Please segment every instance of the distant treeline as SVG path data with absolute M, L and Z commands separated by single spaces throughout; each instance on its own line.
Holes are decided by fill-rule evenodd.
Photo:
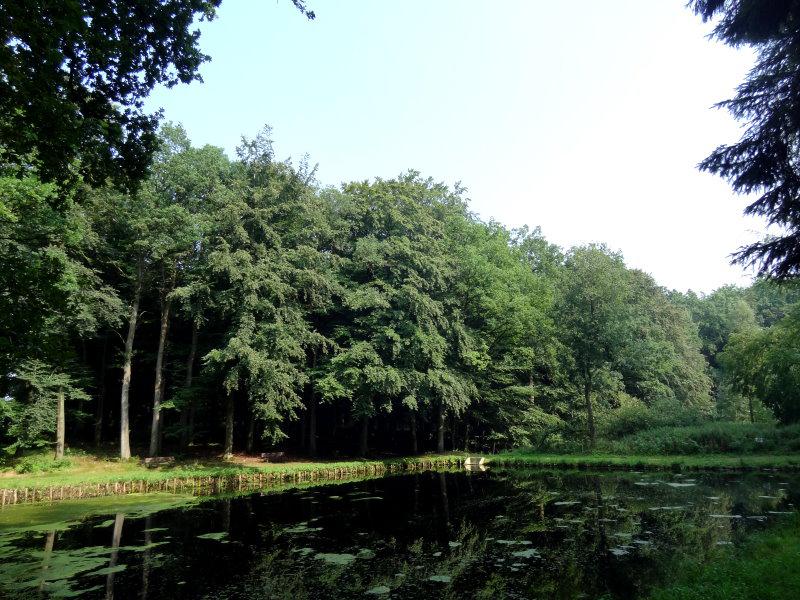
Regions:
M 315 455 L 419 452 L 462 448 L 489 450 L 566 440 L 592 447 L 599 436 L 614 437 L 654 427 L 713 419 L 798 421 L 800 294 L 796 286 L 759 281 L 747 289 L 725 287 L 706 297 L 667 291 L 644 272 L 627 268 L 619 254 L 597 244 L 562 250 L 533 229 L 511 230 L 471 214 L 463 192 L 408 172 L 395 179 L 348 183 L 337 189 L 319 187 L 309 166 L 276 161 L 268 131 L 241 143 L 234 161 L 217 147 L 193 148 L 180 126 L 164 126 L 150 175 L 134 192 L 75 180 L 44 183 L 34 167 L 0 171 L 0 443 L 10 454 L 41 445 L 113 445 L 127 458 L 133 447 L 151 455 L 179 452 L 198 444 L 218 443 L 224 452 L 281 449 Z

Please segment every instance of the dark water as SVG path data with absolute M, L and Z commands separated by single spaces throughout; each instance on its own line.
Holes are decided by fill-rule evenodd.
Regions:
M 800 491 L 800 478 L 787 474 L 613 474 L 559 473 L 523 470 L 501 470 L 482 473 L 426 473 L 213 500 L 129 498 L 92 504 L 12 508 L 0 512 L 0 598 L 80 597 L 129 599 L 228 598 L 599 598 L 637 598 L 668 577 L 677 560 L 687 556 L 702 560 L 725 546 L 739 544 L 752 531 L 774 526 L 789 518 Z

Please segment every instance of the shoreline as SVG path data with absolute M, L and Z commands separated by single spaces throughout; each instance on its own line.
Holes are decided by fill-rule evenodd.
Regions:
M 289 483 L 314 483 L 321 484 L 362 476 L 374 476 L 457 467 L 462 467 L 467 454 L 451 454 L 376 460 L 298 463 L 291 464 L 267 463 L 260 465 L 224 465 L 180 464 L 174 467 L 149 469 L 138 465 L 131 465 L 131 471 L 85 474 L 56 471 L 33 475 L 13 475 L 0 479 L 0 508 L 22 504 L 159 492 L 205 496 L 238 491 L 255 491 Z M 800 455 L 727 455 L 677 456 L 624 456 L 605 454 L 549 454 L 519 451 L 485 456 L 487 467 L 527 467 L 547 469 L 568 469 L 606 471 L 709 471 L 734 472 L 765 471 L 800 471 Z M 108 462 L 109 467 L 120 463 Z

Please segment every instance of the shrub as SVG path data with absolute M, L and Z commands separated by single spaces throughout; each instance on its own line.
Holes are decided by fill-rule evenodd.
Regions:
M 33 455 L 22 458 L 18 461 L 14 467 L 15 471 L 20 474 L 41 473 L 41 472 L 54 471 L 69 467 L 72 463 L 69 459 L 65 458 L 57 460 L 53 458 L 41 455 Z
M 697 408 L 684 406 L 674 400 L 660 400 L 648 405 L 642 401 L 626 394 L 620 394 L 618 399 L 619 405 L 614 408 L 606 408 L 598 412 L 598 430 L 600 437 L 613 440 L 639 432 L 656 428 L 687 426 L 706 420 L 705 414 Z
M 617 441 L 606 442 L 605 446 L 611 451 L 626 454 L 670 454 L 674 455 L 708 453 L 731 453 L 744 454 L 766 452 L 792 452 L 800 448 L 800 425 L 777 427 L 771 424 L 723 422 L 710 422 L 698 425 L 681 427 L 660 427 L 628 435 Z

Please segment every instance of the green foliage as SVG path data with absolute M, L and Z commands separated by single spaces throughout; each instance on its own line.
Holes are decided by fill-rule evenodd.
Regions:
M 615 453 L 626 454 L 663 455 L 688 455 L 718 453 L 751 454 L 760 452 L 769 453 L 790 453 L 800 451 L 800 426 L 777 427 L 766 424 L 709 422 L 701 425 L 678 427 L 657 427 L 650 429 L 645 429 L 617 440 L 607 442 L 604 447 Z
M 212 20 L 220 0 L 141 1 L 134 4 L 48 1 L 36 2 L 0 1 L 3 51 L 0 55 L 0 133 L 5 163 L 31 164 L 31 157 L 47 181 L 67 181 L 77 170 L 93 183 L 102 185 L 109 176 L 126 185 L 133 185 L 143 177 L 156 144 L 155 132 L 158 116 L 144 113 L 142 102 L 157 84 L 170 86 L 199 79 L 198 68 L 207 58 L 197 47 L 199 32 L 192 29 L 195 16 Z
M 789 522 L 749 536 L 742 546 L 732 549 L 720 549 L 702 563 L 685 558 L 676 561 L 669 583 L 651 592 L 648 598 L 654 600 L 758 600 L 765 598 L 773 600 L 790 600 L 800 596 L 800 576 L 796 568 L 797 557 L 800 552 L 800 522 L 795 516 Z
M 732 337 L 720 359 L 729 374 L 732 389 L 746 396 L 760 398 L 765 405 L 772 409 L 779 420 L 784 423 L 795 423 L 800 421 L 800 347 L 800 305 L 795 305 L 785 317 L 767 329 L 752 329 L 740 332 Z
M 626 394 L 619 394 L 618 399 L 619 405 L 613 408 L 607 407 L 598 412 L 598 427 L 601 437 L 611 440 L 643 431 L 658 428 L 688 426 L 704 419 L 706 415 L 698 409 L 690 405 L 684 405 L 673 399 L 658 400 L 650 404 Z
M 22 364 L 17 372 L 11 377 L 12 385 L 10 398 L 4 401 L 6 414 L 9 422 L 7 433 L 2 436 L 8 444 L 4 449 L 8 453 L 12 454 L 21 449 L 42 447 L 52 443 L 51 436 L 55 433 L 56 423 L 56 403 L 58 394 L 63 394 L 66 400 L 88 400 L 89 396 L 81 389 L 71 375 L 56 370 L 51 366 L 35 359 Z
M 76 188 L 71 196 L 33 176 L 0 179 L 0 215 L 9 237 L 0 239 L 0 252 L 10 268 L 1 273 L 1 375 L 0 430 L 10 451 L 50 443 L 54 421 L 54 392 L 94 394 L 97 436 L 108 436 L 103 420 L 121 413 L 110 401 L 119 385 L 118 356 L 132 374 L 130 409 L 134 439 L 151 423 L 151 444 L 158 445 L 160 426 L 172 440 L 211 442 L 247 440 L 245 446 L 315 452 L 318 438 L 323 452 L 353 452 L 355 436 L 384 452 L 467 447 L 482 451 L 522 447 L 582 449 L 589 430 L 589 444 L 725 416 L 771 422 L 771 412 L 792 420 L 795 290 L 760 281 L 752 289 L 724 288 L 706 297 L 666 292 L 647 274 L 626 267 L 622 257 L 597 244 L 563 251 L 546 240 L 538 229 L 510 230 L 469 213 L 462 188 L 449 188 L 410 171 L 394 179 L 347 183 L 339 189 L 318 189 L 307 163 L 276 162 L 269 129 L 243 141 L 234 160 L 215 147 L 194 148 L 180 125 L 162 127 L 149 177 L 132 194 L 107 186 Z M 68 379 L 37 387 L 16 376 L 35 364 L 32 382 L 47 372 Z M 770 377 L 756 383 L 743 368 L 768 364 Z M 763 357 L 753 361 L 745 335 L 756 336 Z
M 6 373 L 27 357 L 60 359 L 64 353 L 63 338 L 65 334 L 89 335 L 104 325 L 116 324 L 121 306 L 114 289 L 103 281 L 86 257 L 95 248 L 95 240 L 87 214 L 70 196 L 64 197 L 53 184 L 42 183 L 33 173 L 22 178 L 0 177 L 0 224 L 2 228 L 0 241 L 0 315 L 0 373 Z
M 56 459 L 49 455 L 33 455 L 21 459 L 16 462 L 14 466 L 14 471 L 19 474 L 34 474 L 48 472 L 53 472 L 65 469 L 73 465 L 72 461 L 68 458 Z
M 783 233 L 745 247 L 736 254 L 738 262 L 758 264 L 762 273 L 769 273 L 779 278 L 790 278 L 800 274 L 800 231 L 796 217 L 800 204 L 799 183 L 796 174 L 794 145 L 800 126 L 796 116 L 800 110 L 800 99 L 794 91 L 800 82 L 800 34 L 794 25 L 800 17 L 800 8 L 793 2 L 763 3 L 753 0 L 694 0 L 689 4 L 705 20 L 715 20 L 713 37 L 731 46 L 747 45 L 752 47 L 756 56 L 755 65 L 738 88 L 734 98 L 720 103 L 736 118 L 746 123 L 741 139 L 736 144 L 719 146 L 701 164 L 702 169 L 719 175 L 729 181 L 736 192 L 758 196 L 745 210 L 746 214 L 762 216 Z

